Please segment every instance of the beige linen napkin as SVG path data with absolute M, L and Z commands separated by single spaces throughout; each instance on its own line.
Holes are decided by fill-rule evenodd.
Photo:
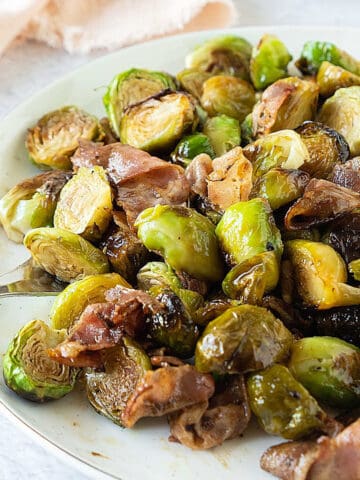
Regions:
M 71 53 L 78 52 L 84 53 L 97 48 L 112 49 L 152 38 L 183 31 L 190 31 L 229 26 L 234 22 L 236 13 L 232 0 L 0 0 L 0 55 L 16 36 L 43 41 L 54 47 L 62 47 Z

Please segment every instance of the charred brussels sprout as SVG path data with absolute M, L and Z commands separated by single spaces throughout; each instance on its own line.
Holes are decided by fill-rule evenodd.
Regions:
M 278 258 L 281 256 L 283 247 L 280 233 L 275 224 L 269 205 L 262 199 L 256 198 L 251 200 L 237 203 L 228 208 L 221 219 L 216 228 L 216 234 L 222 248 L 225 252 L 230 264 L 239 264 L 256 255 L 268 251 L 274 251 Z
M 360 349 L 342 340 L 332 337 L 312 337 L 299 340 L 293 344 L 291 358 L 289 363 L 289 367 L 292 373 L 299 382 L 317 399 L 331 406 L 342 408 L 352 408 L 360 405 Z
M 251 192 L 250 197 L 251 198 L 261 197 L 267 200 L 272 210 L 275 210 L 299 198 L 303 193 L 306 186 L 310 179 L 310 175 L 305 172 L 295 169 L 296 170 L 277 168 L 275 168 L 270 170 L 257 180 Z
M 316 431 L 322 431 L 326 428 L 327 416 L 307 390 L 296 380 L 285 366 L 279 365 L 273 365 L 267 369 L 251 374 L 247 381 L 247 387 L 251 409 L 256 416 L 261 426 L 267 433 L 284 437 L 284 438 L 293 440 L 304 437 Z
M 107 258 L 102 252 L 80 236 L 71 232 L 58 228 L 47 228 L 45 227 L 32 230 L 27 233 L 24 239 L 24 246 L 29 249 L 33 258 L 44 270 L 65 282 L 69 282 L 81 279 L 88 275 L 107 273 L 109 269 Z
M 46 226 L 52 226 L 53 217 L 60 191 L 66 183 L 72 177 L 72 172 L 56 171 L 41 174 L 23 181 L 18 184 L 11 189 L 0 199 L 0 221 L 9 239 L 17 243 L 21 243 L 24 235 L 31 229 Z
M 32 161 L 41 167 L 48 167 L 65 170 L 71 168 L 71 163 L 70 158 L 77 148 L 79 139 L 83 139 L 97 141 L 102 139 L 104 135 L 102 128 L 97 118 L 74 106 L 67 106 L 57 110 L 53 111 L 43 116 L 34 127 L 29 129 L 26 139 L 26 147 Z
M 219 157 L 226 153 L 237 146 L 239 146 L 241 141 L 241 133 L 239 121 L 237 119 L 224 115 L 220 115 L 208 119 L 205 123 L 203 131 L 208 137 L 216 157 Z
M 254 107 L 252 115 L 253 129 L 253 135 L 256 137 L 268 134 L 272 132 L 284 129 L 293 129 L 297 127 L 306 120 L 312 120 L 316 113 L 319 90 L 318 86 L 314 82 L 302 80 L 297 77 L 289 77 L 287 78 L 278 80 L 271 85 L 265 90 L 259 103 Z
M 154 207 L 144 210 L 137 218 L 135 225 L 138 229 L 138 235 L 140 239 L 147 248 L 162 255 L 167 263 L 177 272 L 185 272 L 197 279 L 216 282 L 223 278 L 223 266 L 220 255 L 214 224 L 208 219 L 194 210 L 186 207 L 158 205 Z
M 112 195 L 111 188 L 106 176 L 105 170 L 101 166 L 96 166 L 91 169 L 81 167 L 69 182 L 65 186 L 61 191 L 59 200 L 54 215 L 54 227 L 61 228 L 79 234 L 89 241 L 94 241 L 99 240 L 110 222 L 112 209 Z
M 338 66 L 336 66 L 331 63 L 324 61 L 321 65 L 317 74 L 316 81 L 319 86 L 320 90 L 320 95 L 325 97 L 329 97 L 334 94 L 336 90 L 340 88 L 344 88 L 356 85 L 360 86 L 360 72 L 356 75 Z
M 249 65 L 251 56 L 252 48 L 251 44 L 244 39 L 234 35 L 226 35 L 212 39 L 207 40 L 186 57 L 186 66 L 189 68 L 194 68 L 211 73 L 214 75 L 222 73 L 239 77 L 245 80 L 249 80 Z
M 260 177 L 273 168 L 280 167 L 284 169 L 299 169 L 304 163 L 309 161 L 309 153 L 299 134 L 291 130 L 283 130 L 265 136 L 246 146 L 243 151 L 246 157 L 252 162 L 254 170 L 254 177 Z
M 203 83 L 203 92 L 201 98 L 201 105 L 210 116 L 222 114 L 235 118 L 242 122 L 251 111 L 255 103 L 255 93 L 252 86 L 247 82 L 241 79 L 232 76 L 218 75 L 210 78 Z
M 80 316 L 85 309 L 87 305 L 104 302 L 105 300 L 105 292 L 117 285 L 121 285 L 130 288 L 132 287 L 119 275 L 115 273 L 108 273 L 110 274 L 91 275 L 81 280 L 75 282 L 65 288 L 56 298 L 52 306 L 50 313 L 50 321 L 53 328 L 58 329 L 69 328 Z
M 351 56 L 346 52 L 340 49 L 330 42 L 318 41 L 309 41 L 304 44 L 299 60 L 298 58 L 296 65 L 303 73 L 314 74 L 316 73 L 321 65 L 325 61 L 330 62 L 331 64 L 339 66 L 357 75 L 360 75 L 360 62 Z
M 9 388 L 19 395 L 32 401 L 43 402 L 48 400 L 61 398 L 72 390 L 75 383 L 77 371 L 74 369 L 60 364 L 50 358 L 47 353 L 47 349 L 55 347 L 66 338 L 66 331 L 57 331 L 53 330 L 43 322 L 39 320 L 34 320 L 23 327 L 18 333 L 9 346 L 3 360 L 3 370 L 5 382 Z
M 351 156 L 360 155 L 360 86 L 354 86 L 337 90 L 333 96 L 326 100 L 321 109 L 318 116 L 318 120 L 339 132 L 344 137 L 350 148 Z
M 310 307 L 314 307 L 320 310 L 327 309 L 338 306 L 356 305 L 360 303 L 360 289 L 346 284 L 347 278 L 347 272 L 345 263 L 339 254 L 329 246 L 319 242 L 314 242 L 300 239 L 290 241 L 285 244 L 285 257 L 290 264 L 284 264 L 290 267 L 293 286 L 304 305 Z
M 151 152 L 166 151 L 172 148 L 181 137 L 196 126 L 197 117 L 194 100 L 187 94 L 179 92 L 175 93 L 165 93 L 156 97 L 152 97 L 141 103 L 131 106 L 127 109 L 122 117 L 120 124 L 120 138 L 122 142 L 143 150 Z
M 263 89 L 277 80 L 287 76 L 287 66 L 292 58 L 285 46 L 276 36 L 267 34 L 263 36 L 257 46 L 253 50 L 250 65 L 250 73 L 252 82 L 257 90 Z
M 196 99 L 200 100 L 202 94 L 203 88 L 203 83 L 212 76 L 212 74 L 204 71 L 202 71 L 196 68 L 188 68 L 183 70 L 177 74 L 177 79 L 183 89 L 194 96 Z
M 244 303 L 259 305 L 264 294 L 269 292 L 275 288 L 279 280 L 280 269 L 279 266 L 279 260 L 274 251 L 269 251 L 252 257 L 239 264 L 232 268 L 226 276 L 222 283 L 222 287 L 225 294 L 232 299 L 236 299 Z
M 328 310 L 318 311 L 312 314 L 313 320 L 316 327 L 316 331 L 318 335 L 326 335 L 339 338 L 360 347 L 360 305 L 334 308 Z
M 112 128 L 119 138 L 120 134 L 120 122 L 125 110 L 130 106 L 138 103 L 167 89 L 175 90 L 176 86 L 172 77 L 166 73 L 141 69 L 133 68 L 116 75 L 110 83 L 106 92 L 103 98 L 103 102 Z
M 196 368 L 201 372 L 214 372 L 219 374 L 232 373 L 243 373 L 264 368 L 274 363 L 284 361 L 289 353 L 292 342 L 292 335 L 278 319 L 266 309 L 257 306 L 247 305 L 241 305 L 237 307 L 230 308 L 207 325 L 196 346 L 195 359 Z
M 180 165 L 185 168 L 187 167 L 196 156 L 202 153 L 208 154 L 212 159 L 215 155 L 213 149 L 210 143 L 209 139 L 205 134 L 201 133 L 194 133 L 194 134 L 183 137 L 177 145 L 174 151 L 172 152 L 171 157 L 172 162 Z
M 144 350 L 137 344 L 125 336 L 122 344 L 107 350 L 103 354 L 103 368 L 100 370 L 87 370 L 85 375 L 87 396 L 90 403 L 97 412 L 123 427 L 121 416 L 124 409 L 130 396 L 134 391 L 137 384 L 148 370 L 151 370 L 151 362 Z
M 313 177 L 317 178 L 330 179 L 335 165 L 347 161 L 350 155 L 349 147 L 344 137 L 335 130 L 317 122 L 310 121 L 306 121 L 296 129 L 307 148 L 309 153 L 309 157 L 301 167 L 301 169 L 307 172 Z
M 355 279 L 355 280 L 360 281 L 360 259 L 356 259 L 349 263 L 348 267 L 350 272 L 352 273 Z
M 336 250 L 344 259 L 347 264 L 359 258 L 360 244 L 360 210 L 357 209 L 348 214 L 342 216 L 332 222 L 322 240 Z
M 251 113 L 246 116 L 244 120 L 241 124 L 241 137 L 242 145 L 245 146 L 250 143 L 254 140 L 253 134 L 253 130 L 252 113 Z

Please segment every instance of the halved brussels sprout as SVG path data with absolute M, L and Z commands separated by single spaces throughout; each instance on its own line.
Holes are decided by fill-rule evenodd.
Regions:
M 120 137 L 120 122 L 125 110 L 130 106 L 143 101 L 147 98 L 157 94 L 167 89 L 176 90 L 176 86 L 173 78 L 167 73 L 142 69 L 133 68 L 116 75 L 111 81 L 103 98 L 103 102 L 112 128 L 118 137 Z
M 43 402 L 48 400 L 61 398 L 73 389 L 75 383 L 77 372 L 74 368 L 59 364 L 48 356 L 47 349 L 55 347 L 65 339 L 66 335 L 66 331 L 55 331 L 43 322 L 39 320 L 34 320 L 23 327 L 18 333 L 9 346 L 3 360 L 3 370 L 5 382 L 9 388 L 19 395 L 32 401 Z
M 281 365 L 273 365 L 267 369 L 251 374 L 247 381 L 247 387 L 251 409 L 256 416 L 260 424 L 265 431 L 272 435 L 278 435 L 293 440 L 304 437 L 312 433 L 326 430 L 328 419 L 327 415 L 320 407 L 316 401 L 304 387 L 296 380 L 285 366 Z
M 251 44 L 243 38 L 233 35 L 224 35 L 206 41 L 195 49 L 192 53 L 188 54 L 186 58 L 186 67 L 191 68 L 195 68 L 215 75 L 221 73 L 237 76 L 245 80 L 249 80 L 249 65 L 251 56 L 252 48 Z
M 191 208 L 175 206 L 158 205 L 144 210 L 137 218 L 135 225 L 138 229 L 138 237 L 148 249 L 156 252 L 163 256 L 167 264 L 177 272 L 185 272 L 192 276 L 201 280 L 217 282 L 223 278 L 223 266 L 215 233 L 215 226 L 211 221 Z
M 88 369 L 85 374 L 87 396 L 90 403 L 98 413 L 108 418 L 118 425 L 123 426 L 121 416 L 129 398 L 134 391 L 137 384 L 148 370 L 151 370 L 151 363 L 149 358 L 143 349 L 134 341 L 124 336 L 122 344 L 103 352 L 103 368 L 99 370 L 92 370 Z
M 200 100 L 202 94 L 203 88 L 203 83 L 213 75 L 208 72 L 203 71 L 196 68 L 187 68 L 178 73 L 176 77 L 182 88 L 183 89 L 194 96 L 196 99 Z
M 205 81 L 203 85 L 203 92 L 201 98 L 201 105 L 210 116 L 222 114 L 235 118 L 242 122 L 245 118 L 252 110 L 255 103 L 255 93 L 252 86 L 244 80 L 228 75 L 216 75 Z
M 337 338 L 331 337 L 313 337 L 311 338 L 304 338 L 295 342 L 292 347 L 292 352 L 289 364 L 289 369 L 298 381 L 317 399 L 331 406 L 342 408 L 352 408 L 360 405 L 360 349 L 355 346 Z
M 197 115 L 194 101 L 188 94 L 180 92 L 170 93 L 165 93 L 155 97 L 149 98 L 141 103 L 128 107 L 121 119 L 120 124 L 120 138 L 122 142 L 149 152 L 166 151 L 172 148 L 181 137 L 196 126 L 197 120 Z
M 291 263 L 286 266 L 291 269 L 290 275 L 295 289 L 302 302 L 305 306 L 314 307 L 320 310 L 327 309 L 338 306 L 356 305 L 360 303 L 360 289 L 346 284 L 347 278 L 346 264 L 338 253 L 328 245 L 318 242 L 314 242 L 300 239 L 286 242 L 285 247 L 285 258 Z M 285 288 L 289 288 L 288 284 Z
M 326 61 L 343 68 L 355 74 L 360 75 L 360 62 L 344 51 L 340 49 L 332 43 L 323 41 L 309 41 L 304 44 L 299 60 L 298 58 L 296 65 L 303 73 L 312 74 L 316 73 L 323 62 Z
M 208 324 L 205 329 L 196 346 L 195 359 L 195 366 L 199 372 L 214 372 L 220 374 L 231 373 L 243 373 L 261 369 L 274 363 L 284 361 L 289 353 L 292 342 L 292 335 L 281 322 L 270 312 L 262 307 L 250 305 L 242 305 L 229 309 Z
M 252 257 L 239 264 L 232 268 L 226 276 L 222 283 L 222 288 L 224 292 L 228 297 L 241 301 L 241 303 L 254 304 L 260 304 L 264 294 L 269 292 L 275 288 L 279 280 L 280 272 L 279 260 L 274 251 L 268 251 Z
M 252 112 L 253 132 L 254 137 L 266 135 L 272 132 L 284 129 L 293 129 L 297 127 L 306 120 L 312 120 L 316 113 L 319 89 L 315 82 L 302 80 L 297 77 L 289 77 L 287 78 L 278 80 L 265 89 L 260 102 L 256 104 Z
M 24 238 L 24 246 L 29 249 L 34 260 L 46 271 L 61 280 L 68 283 L 75 280 L 80 280 L 86 276 L 109 272 L 109 267 L 106 255 L 80 236 L 71 232 L 58 228 L 50 228 L 44 227 L 29 231 Z
M 100 239 L 108 226 L 112 215 L 112 195 L 111 188 L 104 169 L 99 166 L 94 166 L 92 169 L 81 167 L 69 182 L 65 186 L 62 190 L 57 205 L 54 216 L 54 226 L 74 233 L 79 234 L 89 241 L 95 241 Z
M 255 255 L 268 251 L 274 251 L 278 258 L 281 256 L 283 248 L 280 233 L 276 226 L 268 204 L 264 199 L 256 198 L 245 202 L 238 202 L 227 209 L 216 228 L 216 234 L 219 240 L 220 244 L 226 255 L 229 263 L 233 265 L 241 263 Z
M 318 120 L 339 132 L 344 137 L 350 148 L 351 156 L 356 156 L 360 154 L 360 86 L 354 86 L 337 90 L 333 96 L 327 99 L 321 108 L 318 116 Z
M 243 150 L 246 157 L 252 162 L 254 170 L 254 177 L 260 177 L 273 168 L 280 167 L 284 169 L 299 169 L 304 163 L 310 160 L 309 153 L 299 134 L 291 130 L 281 130 L 281 131 L 270 134 L 258 139 L 254 142 L 247 145 Z
M 172 152 L 171 157 L 172 162 L 180 165 L 185 168 L 186 168 L 197 155 L 204 153 L 208 155 L 213 159 L 215 155 L 213 149 L 210 143 L 209 139 L 205 134 L 201 133 L 194 133 L 194 134 L 183 137 L 177 145 L 174 151 Z
M 249 113 L 241 124 L 241 136 L 242 146 L 245 146 L 250 143 L 254 140 L 253 132 L 253 128 L 252 113 Z
M 280 41 L 279 38 L 274 35 L 266 34 L 260 40 L 257 46 L 253 48 L 250 66 L 250 73 L 252 82 L 257 90 L 263 89 L 277 80 L 287 76 L 287 66 L 292 58 L 283 42 Z
M 105 292 L 119 284 L 125 287 L 132 288 L 120 275 L 113 273 L 108 274 L 90 275 L 67 286 L 56 298 L 52 306 L 50 313 L 50 321 L 53 328 L 58 329 L 69 328 L 80 316 L 85 309 L 87 305 L 105 302 Z
M 350 272 L 352 273 L 355 279 L 355 280 L 360 281 L 360 259 L 356 259 L 349 263 L 348 267 Z
M 29 129 L 26 139 L 26 147 L 32 161 L 40 167 L 48 167 L 65 170 L 71 168 L 71 163 L 70 158 L 77 148 L 79 139 L 98 141 L 104 137 L 104 133 L 100 124 L 97 118 L 74 106 L 67 106 L 62 108 L 48 113 L 42 117 L 34 127 Z
M 357 75 L 350 72 L 340 67 L 326 61 L 323 61 L 321 65 L 317 74 L 316 81 L 319 86 L 320 90 L 320 95 L 325 97 L 329 97 L 333 95 L 338 88 L 344 88 L 356 85 L 360 86 L 360 71 L 358 75 Z
M 267 172 L 256 181 L 250 194 L 250 198 L 254 198 L 259 197 L 267 200 L 272 210 L 275 210 L 299 198 L 303 193 L 306 186 L 310 179 L 310 176 L 306 172 L 295 169 L 291 169 L 273 168 Z
M 241 134 L 239 121 L 236 119 L 223 114 L 207 119 L 204 126 L 203 131 L 207 136 L 214 151 L 216 157 L 219 157 L 226 153 L 235 147 L 240 145 L 241 139 Z
M 46 226 L 52 226 L 53 217 L 60 191 L 66 183 L 72 177 L 72 172 L 58 171 L 50 171 L 25 180 L 24 180 L 9 190 L 0 200 L 0 221 L 9 239 L 17 243 L 21 243 L 24 235 L 31 229 Z
M 335 165 L 338 163 L 343 163 L 347 161 L 350 155 L 349 147 L 344 137 L 337 131 L 318 122 L 306 121 L 295 130 L 300 134 L 302 140 L 306 146 L 309 153 L 309 157 L 301 167 L 301 169 L 307 172 L 313 177 L 317 178 L 330 179 Z

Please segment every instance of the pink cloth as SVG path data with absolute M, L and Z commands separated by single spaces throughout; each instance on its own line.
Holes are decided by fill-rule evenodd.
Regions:
M 232 0 L 0 0 L 0 55 L 17 35 L 25 38 L 43 41 L 54 47 L 62 47 L 71 53 L 80 52 L 84 53 L 97 48 L 113 49 L 152 38 L 184 31 L 190 31 L 226 27 L 234 22 L 236 14 Z

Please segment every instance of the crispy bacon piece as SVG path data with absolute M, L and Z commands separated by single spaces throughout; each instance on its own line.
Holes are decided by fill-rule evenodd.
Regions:
M 156 416 L 162 416 L 200 402 L 205 402 L 213 395 L 215 388 L 213 377 L 209 374 L 203 374 L 197 371 L 194 366 L 186 365 L 175 367 L 168 367 L 160 368 L 154 371 L 148 371 L 143 378 L 138 384 L 135 391 L 129 399 L 126 407 L 122 415 L 122 421 L 125 427 L 131 428 L 141 417 Z
M 332 181 L 338 185 L 355 191 L 356 192 L 360 193 L 360 157 L 356 157 L 347 161 L 343 164 L 339 164 L 334 167 L 332 177 Z
M 209 200 L 214 204 L 224 210 L 235 203 L 248 200 L 249 195 L 252 188 L 252 164 L 244 155 L 241 147 L 236 147 L 212 162 L 213 172 L 209 174 L 207 181 L 207 188 Z
M 289 230 L 305 229 L 315 225 L 326 223 L 359 207 L 360 207 L 360 194 L 325 180 L 312 179 L 308 184 L 303 195 L 288 211 L 285 217 L 285 227 Z
M 72 158 L 72 163 L 76 169 L 82 166 L 89 168 L 96 165 L 101 166 L 106 169 L 109 178 L 116 189 L 116 203 L 125 210 L 129 224 L 133 224 L 139 213 L 149 207 L 159 204 L 174 205 L 181 204 L 188 199 L 190 188 L 183 169 L 179 166 L 169 163 L 133 147 L 119 143 L 104 145 L 87 141 L 80 141 L 78 149 Z
M 192 160 L 190 164 L 187 168 L 185 172 L 186 177 L 190 185 L 191 192 L 196 195 L 203 197 L 207 196 L 207 184 L 206 180 L 208 176 L 213 170 L 212 161 L 209 155 L 203 153 L 198 155 Z
M 360 418 L 333 438 L 325 437 L 321 437 L 316 441 L 304 441 L 288 442 L 271 447 L 264 453 L 261 459 L 260 464 L 263 469 L 284 480 L 360 480 Z
M 245 384 L 243 376 L 232 376 L 230 380 L 222 387 L 222 391 L 218 392 L 208 401 L 204 401 L 174 413 L 169 416 L 169 420 L 171 435 L 170 440 L 179 442 L 195 450 L 204 449 L 208 449 L 222 444 L 225 440 L 237 437 L 244 431 L 248 424 L 251 414 L 247 396 Z

